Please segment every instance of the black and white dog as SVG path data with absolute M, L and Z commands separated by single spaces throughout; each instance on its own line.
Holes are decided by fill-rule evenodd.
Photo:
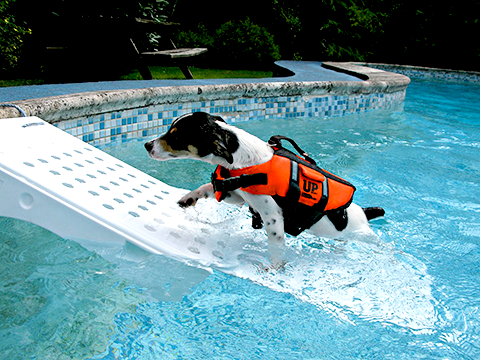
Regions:
M 181 159 L 183 158 L 196 159 L 206 162 L 219 165 L 231 170 L 244 168 L 265 163 L 272 159 L 274 151 L 269 144 L 250 134 L 227 123 L 220 117 L 200 112 L 183 115 L 175 120 L 168 131 L 160 137 L 146 143 L 145 147 L 151 158 L 159 160 Z M 254 195 L 238 189 L 228 193 L 224 200 L 228 203 L 241 205 L 246 203 L 258 213 L 263 221 L 268 236 L 269 250 L 272 261 L 272 266 L 279 267 L 284 263 L 284 221 L 282 209 L 270 195 Z M 371 208 L 363 209 L 352 202 L 344 212 L 343 221 L 347 223 L 341 231 L 337 230 L 334 217 L 324 216 L 312 226 L 307 231 L 317 236 L 330 238 L 341 239 L 348 233 L 366 226 L 371 218 L 385 215 L 382 208 Z M 178 204 L 182 207 L 194 206 L 199 198 L 215 198 L 214 189 L 212 183 L 208 183 L 187 194 L 179 200 Z

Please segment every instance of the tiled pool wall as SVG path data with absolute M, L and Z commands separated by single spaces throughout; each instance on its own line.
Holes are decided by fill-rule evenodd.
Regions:
M 365 63 L 368 66 L 377 69 L 394 72 L 400 74 L 407 76 L 413 79 L 436 79 L 446 81 L 456 81 L 465 82 L 480 83 L 480 73 L 471 71 L 461 71 L 444 69 L 440 69 L 420 67 L 399 65 Z
M 379 109 L 387 109 L 398 106 L 403 103 L 405 96 L 405 90 L 391 93 L 380 93 L 353 95 L 299 96 L 246 98 L 167 104 L 162 104 L 105 113 L 57 122 L 54 125 L 72 135 L 95 146 L 107 145 L 112 142 L 121 142 L 152 137 L 164 133 L 175 118 L 187 113 L 202 111 L 221 116 L 229 123 L 241 122 L 268 118 L 283 119 L 302 117 L 328 117 L 341 116 Z

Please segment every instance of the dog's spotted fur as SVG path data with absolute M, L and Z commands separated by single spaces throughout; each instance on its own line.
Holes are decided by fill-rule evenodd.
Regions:
M 198 112 L 184 115 L 173 122 L 169 130 L 164 135 L 145 144 L 145 148 L 153 159 L 164 160 L 185 158 L 196 159 L 214 164 L 219 164 L 228 169 L 238 169 L 261 164 L 270 160 L 273 156 L 274 151 L 266 142 L 236 127 L 226 124 L 222 118 L 205 113 Z M 265 195 L 253 195 L 239 189 L 229 193 L 224 201 L 229 203 L 242 205 L 246 203 L 258 213 L 263 221 L 268 236 L 269 250 L 272 260 L 272 265 L 277 267 L 284 263 L 284 223 L 282 210 L 271 196 Z M 316 235 L 331 238 L 341 238 L 344 234 L 357 229 L 367 224 L 369 219 L 384 215 L 384 211 L 380 208 L 371 208 L 363 209 L 352 203 L 341 215 L 333 213 L 323 217 L 307 231 Z M 189 193 L 180 199 L 178 203 L 183 207 L 194 206 L 200 198 L 214 198 L 214 192 L 212 184 L 208 183 Z M 338 221 L 342 222 L 340 227 Z

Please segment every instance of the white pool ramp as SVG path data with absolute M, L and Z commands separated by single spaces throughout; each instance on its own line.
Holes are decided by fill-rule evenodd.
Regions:
M 184 191 L 167 185 L 36 117 L 25 117 L 11 119 L 1 119 L 0 146 L 0 215 L 25 220 L 43 227 L 64 238 L 81 242 L 90 241 L 106 244 L 122 244 L 126 241 L 150 252 L 184 260 L 192 260 L 194 264 L 222 268 L 224 242 L 205 240 L 223 236 L 209 222 L 201 223 L 186 214 L 176 203 Z

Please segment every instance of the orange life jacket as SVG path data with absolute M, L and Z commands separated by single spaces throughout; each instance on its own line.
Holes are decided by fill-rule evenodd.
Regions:
M 217 201 L 222 201 L 228 192 L 239 188 L 244 191 L 253 194 L 271 195 L 283 210 L 285 231 L 292 235 L 297 235 L 310 227 L 329 211 L 345 209 L 349 206 L 352 200 L 355 188 L 351 183 L 320 168 L 290 139 L 280 136 L 271 137 L 269 142 L 273 144 L 274 154 L 271 160 L 262 164 L 234 170 L 229 170 L 219 165 L 211 176 Z M 289 140 L 306 159 L 300 157 L 281 146 L 281 140 Z

